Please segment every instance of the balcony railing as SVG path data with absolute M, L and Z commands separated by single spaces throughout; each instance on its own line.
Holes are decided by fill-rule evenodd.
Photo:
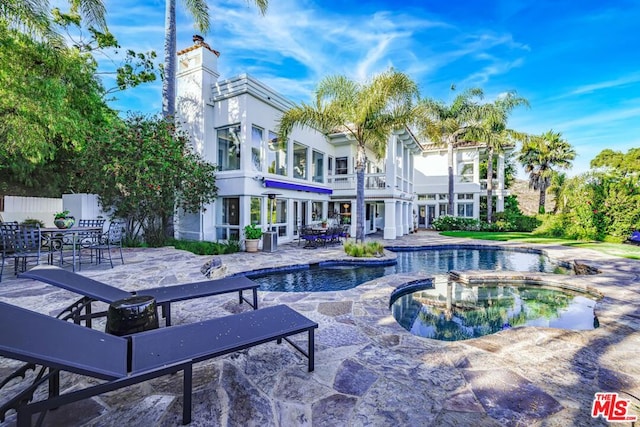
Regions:
M 356 174 L 350 174 L 348 175 L 330 175 L 328 178 L 328 184 L 335 190 L 356 190 Z M 365 174 L 365 189 L 372 190 L 383 189 L 387 188 L 386 179 L 386 174 Z
M 480 186 L 481 190 L 487 190 L 487 179 L 481 179 L 480 182 Z M 495 179 L 492 180 L 493 186 L 493 190 L 497 190 L 498 188 L 499 180 Z

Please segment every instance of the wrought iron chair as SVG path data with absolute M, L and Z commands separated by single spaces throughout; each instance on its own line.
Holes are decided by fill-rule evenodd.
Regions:
M 2 261 L 0 267 L 0 281 L 1 281 L 4 268 L 5 259 L 14 259 L 14 274 L 18 275 L 18 270 L 26 272 L 28 259 L 34 259 L 38 266 L 41 254 L 42 238 L 39 225 L 30 225 L 28 226 L 20 225 L 16 222 L 6 222 L 0 224 L 0 233 L 2 236 Z
M 98 242 L 87 247 L 90 251 L 91 262 L 95 253 L 97 263 L 100 264 L 104 258 L 105 251 L 111 266 L 113 269 L 113 262 L 111 252 L 112 249 L 118 249 L 119 251 L 122 264 L 124 263 L 122 247 L 124 236 L 124 227 L 122 223 L 116 221 L 112 221 L 109 226 L 108 231 L 100 236 Z
M 87 248 L 92 245 L 98 244 L 103 233 L 102 228 L 106 220 L 104 219 L 79 219 L 77 226 L 80 227 L 91 227 L 100 228 L 100 232 L 84 232 L 79 234 L 78 239 L 79 244 L 81 248 Z
M 300 233 L 300 238 L 306 241 L 305 245 L 302 247 L 307 249 L 312 248 L 316 248 L 318 240 L 319 235 L 313 230 L 309 227 L 304 227 Z

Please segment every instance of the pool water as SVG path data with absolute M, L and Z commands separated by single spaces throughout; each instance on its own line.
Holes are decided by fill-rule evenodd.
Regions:
M 422 337 L 448 341 L 454 341 L 475 338 L 518 326 L 540 326 L 576 330 L 590 330 L 600 326 L 594 311 L 596 299 L 589 295 L 561 289 L 530 285 L 500 284 L 473 286 L 452 282 L 445 276 L 437 276 L 432 288 L 415 291 L 395 297 L 391 305 L 392 314 L 401 326 L 413 334 Z
M 391 274 L 418 272 L 429 275 L 445 273 L 452 270 L 494 270 L 567 273 L 567 271 L 544 255 L 528 252 L 494 249 L 482 249 L 439 248 L 404 251 L 397 252 L 397 264 L 388 266 L 334 265 L 311 266 L 288 271 L 251 274 L 246 275 L 261 285 L 259 289 L 268 291 L 305 292 L 332 291 L 351 289 L 363 283 Z

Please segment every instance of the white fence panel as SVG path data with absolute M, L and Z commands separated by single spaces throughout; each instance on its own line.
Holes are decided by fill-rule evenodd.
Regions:
M 4 210 L 1 214 L 4 221 L 16 221 L 20 222 L 26 219 L 37 219 L 43 221 L 46 226 L 53 226 L 54 214 L 63 210 L 63 203 L 62 198 L 49 198 L 33 197 L 11 196 L 4 196 Z

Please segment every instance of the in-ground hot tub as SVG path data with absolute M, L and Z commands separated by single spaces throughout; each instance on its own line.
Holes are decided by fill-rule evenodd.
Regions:
M 438 340 L 453 341 L 476 338 L 514 327 L 531 326 L 539 326 L 575 330 L 589 330 L 599 327 L 595 309 L 599 296 L 592 294 L 550 285 L 544 282 L 522 281 L 509 281 L 468 284 L 453 280 L 450 275 L 437 275 L 431 280 L 427 280 L 399 288 L 391 297 L 391 310 L 394 317 L 403 328 L 415 335 Z

